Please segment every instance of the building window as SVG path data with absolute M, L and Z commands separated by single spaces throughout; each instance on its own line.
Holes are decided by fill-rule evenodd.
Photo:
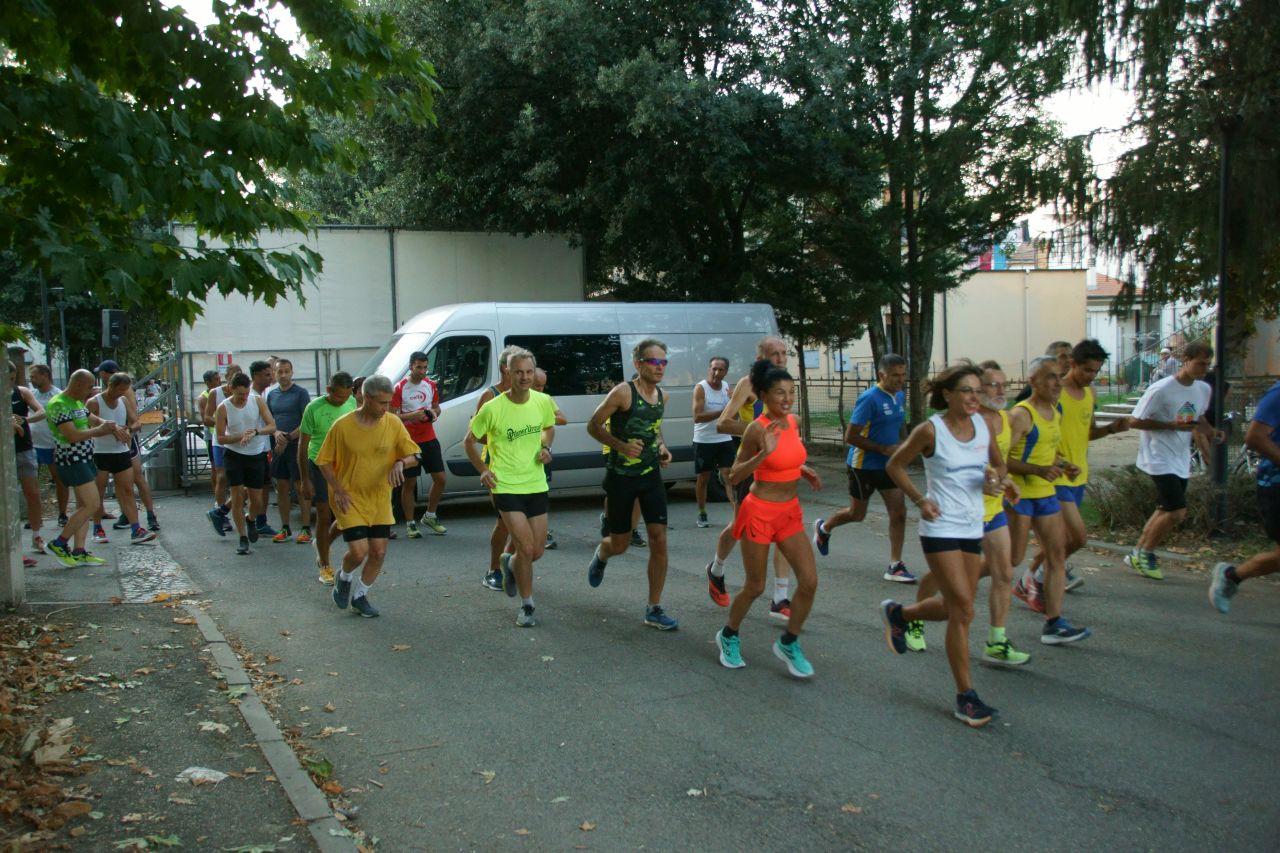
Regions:
M 546 392 L 554 397 L 604 394 L 625 379 L 622 361 L 619 335 L 516 335 L 505 338 L 505 345 L 517 345 L 530 350 L 535 356 L 538 367 L 544 370 L 548 377 Z

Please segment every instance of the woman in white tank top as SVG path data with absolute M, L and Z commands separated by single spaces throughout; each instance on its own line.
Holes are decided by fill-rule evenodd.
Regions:
M 1007 483 L 1005 464 L 978 409 L 982 373 L 975 365 L 967 362 L 947 367 L 931 382 L 929 403 L 939 413 L 916 427 L 887 463 L 887 472 L 921 512 L 920 539 L 930 571 L 942 592 L 942 598 L 931 597 L 905 607 L 892 599 L 880 603 L 889 648 L 899 655 L 906 651 L 906 633 L 909 621 L 947 621 L 946 650 L 956 685 L 955 717 L 973 727 L 983 726 L 999 713 L 978 699 L 970 678 L 968 636 L 978 580 L 982 570 L 981 550 L 984 488 L 996 493 Z M 908 476 L 907 467 L 923 454 L 927 486 L 923 495 Z

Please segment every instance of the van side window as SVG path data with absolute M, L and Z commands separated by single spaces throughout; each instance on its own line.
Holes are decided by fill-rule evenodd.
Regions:
M 518 345 L 531 351 L 535 356 L 538 367 L 547 372 L 548 382 L 545 392 L 554 397 L 606 394 L 615 385 L 624 380 L 623 365 L 621 360 L 619 335 L 513 335 L 505 338 L 505 345 Z
M 443 339 L 428 351 L 428 375 L 437 383 L 441 402 L 484 388 L 490 359 L 490 341 L 486 336 L 466 335 L 455 335 Z

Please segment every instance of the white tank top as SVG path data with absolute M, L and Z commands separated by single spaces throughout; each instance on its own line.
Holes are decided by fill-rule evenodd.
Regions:
M 704 410 L 709 411 L 723 410 L 728 404 L 730 399 L 729 385 L 725 382 L 721 381 L 721 387 L 718 391 L 712 388 L 705 379 L 698 383 L 704 390 Z M 717 432 L 717 422 L 714 420 L 701 423 L 695 423 L 693 429 L 693 442 L 698 443 L 720 443 L 732 441 L 733 436 Z
M 127 424 L 127 410 L 123 394 L 117 401 L 114 407 L 109 406 L 103 393 L 95 397 L 99 417 L 103 420 L 112 422 L 122 427 Z M 131 451 L 129 444 L 119 441 L 111 434 L 104 436 L 96 436 L 94 440 L 94 452 L 104 454 L 122 453 Z
M 935 433 L 934 454 L 924 459 L 927 486 L 926 495 L 940 510 L 942 516 L 934 521 L 919 520 L 919 532 L 921 536 L 968 539 L 982 539 L 983 533 L 985 471 L 989 461 L 990 433 L 981 415 L 975 412 L 971 417 L 975 435 L 967 442 L 959 442 L 945 425 L 941 413 L 930 417 Z
M 230 398 L 225 400 L 219 405 L 226 413 L 226 434 L 233 435 L 265 427 L 265 422 L 260 413 L 258 398 L 252 395 L 246 398 L 243 408 L 238 408 Z M 225 450 L 251 456 L 267 452 L 269 444 L 269 437 L 265 435 L 258 435 L 247 444 L 236 443 L 225 445 Z

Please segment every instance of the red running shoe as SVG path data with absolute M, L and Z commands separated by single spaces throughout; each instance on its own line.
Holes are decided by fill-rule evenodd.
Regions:
M 715 576 L 711 571 L 713 563 L 709 563 L 706 568 L 706 573 L 708 581 L 708 591 L 712 601 L 719 607 L 728 607 L 730 603 L 730 598 L 727 593 L 723 576 Z
M 1033 575 L 1028 570 L 1013 587 L 1013 595 L 1024 602 L 1032 611 L 1041 614 L 1045 613 L 1045 607 L 1041 587 L 1035 580 Z

